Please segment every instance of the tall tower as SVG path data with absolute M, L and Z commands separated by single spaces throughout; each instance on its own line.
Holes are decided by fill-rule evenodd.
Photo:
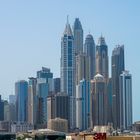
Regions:
M 122 75 L 121 73 L 119 80 L 120 82 L 119 86 L 120 84 L 120 129 L 123 130 L 131 130 L 132 126 L 132 78 L 131 73 L 130 75 L 128 71 L 123 71 Z
M 37 97 L 36 93 L 37 95 L 36 91 L 37 79 L 32 77 L 29 78 L 28 87 L 28 123 L 33 124 L 33 125 L 36 124 L 36 120 L 37 112 L 36 114 L 37 110 Z
M 47 97 L 49 94 L 49 92 L 52 92 L 53 88 L 52 89 L 53 85 L 53 74 L 50 70 L 49 68 L 42 67 L 42 70 L 38 71 L 37 72 L 37 90 L 36 88 L 37 92 L 36 90 L 37 94 L 37 107 L 38 105 L 37 112 L 37 123 L 42 125 L 46 124 L 48 119 L 47 118 Z
M 98 73 L 104 76 L 104 77 L 107 82 L 108 78 L 108 46 L 106 44 L 105 39 L 101 36 L 98 41 L 98 45 L 96 47 L 96 73 Z
M 92 111 L 92 120 L 91 120 L 94 126 L 98 125 L 103 126 L 101 125 L 106 125 L 106 111 L 107 113 L 106 106 L 106 96 L 105 87 L 106 83 L 105 85 L 105 80 L 103 76 L 101 74 L 97 74 L 97 76 L 96 74 L 93 80 L 91 80 L 91 86 L 92 102 L 92 107 L 91 105 Z
M 21 80 L 15 83 L 15 90 L 16 100 L 16 104 L 17 120 L 19 122 L 27 122 L 27 109 L 28 93 L 28 85 L 27 81 Z
M 90 95 L 90 59 L 89 59 L 90 57 L 83 53 L 76 56 L 76 127 L 80 129 L 81 130 L 85 130 L 89 128 L 90 126 Z
M 89 60 L 90 64 L 90 79 L 94 79 L 93 78 L 95 75 L 95 45 L 93 37 L 91 34 L 88 34 L 86 37 L 84 47 L 84 53 L 88 56 L 90 57 L 90 62 Z
M 75 53 L 77 55 L 82 53 L 83 51 L 83 31 L 81 23 L 78 17 L 77 19 L 76 17 L 73 28 L 74 39 Z
M 63 92 L 69 95 L 70 97 L 70 128 L 74 128 L 75 126 L 75 52 L 74 43 L 74 39 L 69 22 L 67 21 L 65 29 L 63 35 L 61 39 L 61 92 Z
M 122 72 L 123 71 L 125 70 L 124 57 L 124 46 L 117 45 L 112 52 L 112 59 L 111 57 L 112 61 L 111 59 L 112 63 L 111 61 L 112 65 L 111 63 L 112 71 L 112 102 L 113 118 L 113 124 L 115 129 L 119 128 L 120 124 L 120 101 L 119 86 L 119 77 Z

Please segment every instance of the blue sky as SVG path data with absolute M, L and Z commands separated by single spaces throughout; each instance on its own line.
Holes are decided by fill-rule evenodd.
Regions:
M 108 46 L 109 54 L 110 59 L 111 57 L 111 53 L 116 44 L 125 44 L 125 57 L 126 69 L 129 70 L 133 77 L 133 107 L 134 121 L 140 120 L 140 110 L 139 108 L 140 90 L 139 86 L 140 80 L 139 74 L 140 70 L 140 64 L 139 62 L 140 58 L 139 54 L 140 50 L 140 0 L 131 1 L 133 0 L 68 0 L 14 0 L 1 0 L 0 3 L 0 71 L 0 92 L 3 96 L 3 98 L 7 98 L 9 94 L 14 93 L 14 85 L 15 81 L 22 79 L 28 80 L 26 79 L 31 76 L 36 76 L 36 71 L 41 69 L 42 65 L 43 66 L 49 67 L 54 74 L 54 78 L 60 75 L 60 65 L 61 37 L 64 30 L 67 15 L 69 15 L 69 21 L 71 25 L 73 25 L 74 19 L 79 16 L 84 30 L 84 37 L 90 32 L 93 36 L 96 43 L 97 43 L 98 38 L 102 33 L 106 40 Z

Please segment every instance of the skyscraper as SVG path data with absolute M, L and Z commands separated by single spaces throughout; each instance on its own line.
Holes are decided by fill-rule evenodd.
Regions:
M 78 17 L 77 19 L 76 17 L 73 28 L 74 39 L 75 53 L 77 55 L 82 53 L 83 51 L 83 31 L 81 23 Z
M 93 37 L 91 34 L 88 34 L 86 37 L 84 47 L 84 53 L 88 56 L 90 57 L 90 62 L 89 60 L 90 64 L 90 79 L 94 79 L 93 78 L 95 75 L 95 45 Z
M 123 71 L 125 70 L 124 55 L 124 46 L 117 45 L 112 52 L 112 61 L 111 59 L 112 63 L 111 61 L 112 65 L 111 63 L 112 71 L 112 102 L 113 118 L 113 124 L 115 129 L 119 128 L 120 126 L 120 96 L 119 92 L 120 94 L 119 89 L 119 77 L 122 72 Z
M 67 23 L 61 41 L 61 92 L 63 92 L 69 95 L 70 97 L 70 127 L 73 128 L 75 127 L 75 53 L 74 42 L 74 38 L 71 29 L 70 25 L 67 20 Z
M 85 79 L 89 81 L 90 81 L 90 76 L 91 78 L 90 73 L 90 57 L 84 53 L 80 53 L 82 54 L 78 54 L 76 57 L 76 70 L 75 74 L 76 80 L 76 85 L 78 85 L 79 84 L 81 80 Z
M 37 110 L 37 123 L 43 125 L 47 123 L 47 97 L 49 94 L 49 92 L 52 92 L 53 88 L 53 72 L 52 74 L 49 68 L 42 67 L 42 70 L 38 71 L 37 74 L 37 90 L 36 88 L 37 92 L 36 90 L 37 94 L 37 107 L 38 105 Z
M 21 80 L 15 83 L 15 87 L 16 103 L 16 109 L 17 117 L 17 121 L 22 122 L 27 122 L 27 110 L 28 94 L 28 85 L 27 81 L 23 80 Z
M 36 91 L 37 79 L 32 77 L 29 78 L 28 87 L 28 123 L 33 124 L 33 125 L 36 124 L 36 120 L 37 112 L 36 114 L 37 110 L 37 97 L 36 93 L 37 95 Z
M 91 86 L 92 102 L 91 106 L 92 110 L 92 118 L 91 122 L 92 121 L 94 126 L 98 125 L 103 126 L 101 125 L 106 125 L 107 121 L 106 118 L 107 120 L 106 115 L 107 112 L 106 107 L 106 99 L 107 95 L 106 97 L 105 87 L 106 83 L 105 85 L 105 80 L 103 76 L 99 74 L 97 74 L 96 76 L 95 74 L 94 80 L 91 80 Z
M 76 56 L 76 127 L 80 129 L 81 130 L 85 130 L 89 128 L 90 124 L 90 106 L 90 57 L 85 54 L 86 53 L 81 53 Z
M 119 80 L 120 84 L 119 82 L 120 88 L 120 127 L 118 127 L 122 130 L 131 130 L 132 126 L 132 78 L 131 73 L 130 75 L 128 71 L 123 71 L 123 72 L 120 76 Z
M 96 47 L 96 74 L 98 74 L 98 73 L 104 76 L 104 77 L 107 82 L 108 78 L 108 46 L 106 44 L 105 39 L 101 36 L 98 41 L 98 45 Z
M 76 127 L 80 129 L 78 130 L 87 130 L 90 126 L 90 114 L 91 116 L 90 111 L 90 81 L 85 79 L 83 79 L 83 81 L 82 79 L 76 87 Z
M 53 80 L 54 92 L 56 93 L 60 92 L 60 86 L 61 88 L 60 84 L 61 86 L 60 78 L 54 78 Z

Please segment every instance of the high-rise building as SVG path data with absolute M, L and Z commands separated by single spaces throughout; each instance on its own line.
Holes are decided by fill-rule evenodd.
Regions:
M 98 73 L 104 76 L 105 80 L 108 81 L 108 46 L 106 44 L 104 37 L 101 36 L 98 41 L 98 45 L 96 47 L 96 74 L 98 74 Z
M 90 57 L 84 53 L 82 53 L 76 56 L 76 71 L 75 75 L 76 79 L 76 85 L 78 85 L 79 84 L 81 80 L 85 79 L 89 81 L 90 79 Z
M 112 63 L 111 61 L 112 65 L 111 63 L 112 71 L 112 102 L 113 118 L 113 124 L 115 129 L 119 128 L 120 126 L 120 96 L 119 92 L 120 94 L 119 89 L 119 77 L 123 70 L 124 72 L 125 68 L 124 55 L 124 46 L 117 45 L 112 52 L 112 61 L 111 59 Z
M 32 124 L 36 124 L 36 120 L 37 112 L 36 114 L 37 110 L 37 97 L 36 93 L 37 95 L 36 91 L 37 79 L 32 77 L 29 78 L 28 87 L 28 123 Z
M 90 126 L 90 81 L 88 80 L 83 79 L 83 81 L 82 79 L 76 87 L 76 128 L 79 128 L 79 130 L 87 130 Z
M 4 100 L 4 121 L 10 121 L 10 106 L 7 100 Z
M 76 128 L 79 128 L 81 130 L 85 130 L 89 128 L 90 120 L 90 102 L 90 57 L 85 54 L 86 53 L 81 53 L 76 56 Z
M 70 25 L 67 20 L 67 23 L 61 41 L 61 92 L 63 92 L 69 95 L 70 97 L 70 127 L 73 129 L 75 126 L 75 53 L 74 42 L 74 38 L 71 29 Z
M 1 94 L 0 97 L 0 121 L 3 121 L 4 119 L 4 103 L 1 98 Z
M 95 75 L 95 66 L 96 68 L 95 63 L 95 45 L 93 37 L 91 34 L 88 34 L 86 37 L 84 47 L 84 53 L 88 56 L 90 57 L 90 62 L 89 60 L 90 64 L 90 79 L 94 79 L 93 78 Z
M 15 104 L 16 102 L 16 96 L 14 95 L 9 95 L 9 103 L 11 104 Z
M 47 116 L 48 122 L 50 119 L 54 119 L 55 117 L 55 96 L 53 95 L 49 95 L 47 98 Z
M 91 86 L 92 102 L 91 106 L 92 110 L 92 118 L 91 122 L 92 122 L 94 126 L 98 125 L 102 126 L 100 125 L 107 125 L 107 121 L 106 112 L 107 114 L 106 105 L 106 99 L 107 95 L 106 97 L 105 87 L 106 83 L 105 85 L 105 77 L 104 79 L 103 75 L 97 74 L 96 76 L 95 74 L 94 80 L 91 80 Z
M 130 75 L 128 71 L 123 71 L 123 73 L 121 74 L 119 79 L 120 83 L 119 82 L 120 88 L 119 87 L 120 91 L 119 89 L 120 92 L 120 127 L 118 127 L 122 130 L 131 130 L 132 128 L 132 78 L 131 73 Z
M 27 120 L 27 110 L 28 94 L 28 85 L 27 81 L 23 80 L 21 80 L 15 83 L 15 87 L 16 103 L 16 109 L 17 117 L 17 121 L 22 122 L 26 122 Z
M 37 90 L 36 88 L 37 92 L 36 90 L 37 94 L 37 123 L 43 125 L 47 123 L 47 96 L 50 94 L 48 93 L 53 91 L 53 73 L 51 73 L 50 69 L 43 67 L 42 66 L 42 70 L 38 71 L 37 74 Z
M 77 55 L 83 53 L 83 31 L 81 23 L 79 19 L 80 18 L 76 18 L 74 23 L 73 30 L 74 39 L 75 53 Z
M 47 106 L 48 110 L 47 108 L 48 113 L 47 111 L 48 115 L 48 122 L 50 119 L 59 118 L 60 118 L 68 120 L 69 123 L 69 121 L 70 117 L 69 119 L 70 111 L 69 109 L 70 105 L 69 107 L 70 100 L 69 102 L 70 98 L 67 94 L 63 93 L 57 93 L 57 94 L 49 96 L 48 95 L 47 102 Z
M 54 78 L 53 80 L 54 84 L 53 82 L 54 88 L 54 93 L 56 93 L 60 92 L 60 87 L 61 83 L 60 82 L 60 78 Z

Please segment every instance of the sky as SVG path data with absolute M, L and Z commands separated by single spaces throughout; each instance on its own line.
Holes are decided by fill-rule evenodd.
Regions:
M 98 41 L 98 39 L 102 34 L 105 38 L 107 45 L 108 45 L 109 59 L 111 59 L 111 54 L 114 47 L 119 44 L 121 45 L 124 44 L 125 48 L 125 64 L 126 70 L 129 70 L 132 75 L 133 97 L 133 121 L 137 121 L 140 120 L 140 108 L 139 110 L 140 102 L 140 87 L 139 89 L 140 82 L 140 78 L 139 74 L 140 70 L 140 25 L 140 0 L 131 1 L 133 0 L 68 0 L 5 0 L 0 0 L 0 93 L 3 99 L 8 99 L 8 94 L 14 94 L 14 85 L 17 80 L 23 79 L 28 80 L 28 77 L 36 77 L 36 72 L 41 69 L 42 66 L 50 68 L 53 73 L 55 78 L 60 76 L 60 64 L 61 42 L 61 38 L 65 27 L 67 15 L 69 15 L 69 21 L 72 27 L 76 17 L 79 17 L 83 27 L 84 33 L 84 38 L 90 32 L 93 36 L 96 44 Z

